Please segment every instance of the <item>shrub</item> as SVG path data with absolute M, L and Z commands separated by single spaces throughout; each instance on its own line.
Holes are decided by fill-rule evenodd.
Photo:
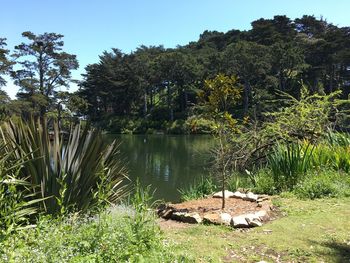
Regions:
M 302 182 L 300 182 L 293 192 L 297 197 L 302 198 L 306 198 L 311 199 L 327 197 L 335 197 L 348 196 L 350 193 L 350 177 L 348 174 L 335 171 L 331 170 L 320 170 L 316 171 L 310 172 Z
M 0 261 L 9 262 L 183 262 L 184 258 L 178 258 L 171 253 L 171 245 L 164 242 L 162 234 L 156 221 L 153 210 L 148 209 L 152 206 L 153 195 L 149 192 L 151 187 L 141 188 L 137 181 L 135 191 L 130 200 L 131 206 L 113 206 L 107 213 L 103 212 L 94 217 L 88 217 L 77 214 L 72 214 L 68 217 L 55 219 L 49 216 L 41 217 L 35 229 L 27 229 L 19 232 L 3 242 L 0 242 Z
M 313 147 L 308 143 L 303 145 L 296 143 L 289 143 L 285 145 L 278 144 L 275 148 L 274 152 L 269 156 L 268 161 L 269 168 L 271 168 L 274 184 L 277 191 L 280 192 L 284 190 L 292 190 L 296 185 L 312 167 L 311 163 L 312 157 Z
M 170 127 L 167 128 L 167 133 L 172 134 L 185 134 L 189 131 L 188 130 L 187 126 L 184 120 L 175 120 L 175 121 L 171 123 Z
M 326 197 L 335 197 L 337 194 L 336 188 L 333 182 L 331 181 L 335 178 L 333 178 L 323 173 L 316 175 L 310 175 L 302 182 L 297 185 L 299 186 L 295 188 L 294 193 L 295 193 L 297 197 L 302 198 L 312 199 Z
M 32 121 L 27 124 L 21 121 L 15 122 L 10 121 L 5 123 L 2 128 L 2 136 L 6 146 L 0 154 L 11 154 L 13 159 L 21 158 L 25 159 L 20 172 L 20 178 L 40 187 L 40 196 L 46 198 L 42 207 L 47 213 L 64 213 L 76 210 L 84 211 L 104 205 L 116 202 L 124 193 L 125 188 L 122 184 L 126 178 L 126 171 L 119 159 L 118 145 L 114 142 L 110 145 L 106 145 L 99 130 L 89 130 L 87 126 L 82 132 L 79 125 L 72 130 L 66 143 L 61 137 L 57 125 L 54 125 L 54 131 L 50 137 L 45 121 Z
M 186 126 L 188 127 L 189 133 L 194 134 L 211 134 L 213 131 L 215 126 L 215 122 L 213 121 L 202 117 L 192 116 L 186 120 Z
M 252 183 L 247 176 L 239 172 L 233 172 L 227 179 L 227 189 L 230 191 L 237 191 L 238 188 L 251 189 L 252 187 Z
M 206 195 L 213 194 L 218 188 L 214 181 L 211 177 L 204 177 L 204 176 L 199 179 L 200 180 L 195 182 L 186 189 L 180 189 L 179 191 L 181 195 L 181 200 L 185 201 L 202 198 L 206 196 Z
M 260 194 L 266 194 L 273 195 L 277 193 L 274 178 L 273 178 L 271 170 L 266 169 L 262 169 L 258 171 L 254 178 L 255 178 L 255 185 L 253 189 L 254 192 Z
M 313 166 L 316 168 L 328 167 L 337 170 L 341 170 L 348 173 L 350 172 L 350 146 L 336 144 L 332 144 L 320 143 L 314 149 L 312 160 Z
M 130 211 L 123 208 L 116 207 L 111 214 L 103 214 L 97 218 L 85 218 L 72 216 L 63 221 L 46 217 L 42 218 L 38 223 L 37 228 L 24 230 L 19 232 L 0 244 L 0 261 L 3 262 L 113 262 L 172 262 L 176 261 L 176 257 L 171 254 L 171 246 L 163 243 L 162 235 L 155 221 L 148 218 L 149 221 L 143 223 L 143 227 L 135 232 L 134 221 L 135 215 L 135 211 Z

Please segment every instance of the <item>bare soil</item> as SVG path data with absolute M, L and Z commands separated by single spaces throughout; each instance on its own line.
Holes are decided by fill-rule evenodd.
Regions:
M 217 213 L 224 212 L 228 213 L 232 216 L 236 216 L 244 214 L 253 213 L 257 212 L 261 210 L 270 210 L 270 202 L 265 200 L 262 204 L 262 207 L 259 207 L 257 203 L 235 198 L 229 198 L 225 199 L 225 209 L 221 209 L 222 205 L 222 198 L 214 198 L 211 197 L 207 198 L 188 201 L 176 204 L 169 205 L 177 210 L 183 210 L 187 212 L 197 212 L 202 216 L 209 213 Z

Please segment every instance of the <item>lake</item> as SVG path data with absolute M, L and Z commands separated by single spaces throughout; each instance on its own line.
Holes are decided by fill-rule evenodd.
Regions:
M 167 201 L 179 201 L 180 195 L 178 190 L 187 187 L 198 179 L 203 175 L 208 175 L 208 170 L 210 155 L 209 150 L 214 145 L 214 141 L 211 136 L 199 135 L 180 135 L 176 136 L 166 135 L 108 135 L 108 140 L 116 139 L 121 142 L 120 149 L 123 157 L 126 161 L 126 165 L 129 171 L 129 177 L 134 182 L 138 176 L 142 185 L 152 185 L 152 189 L 155 189 L 155 198 Z

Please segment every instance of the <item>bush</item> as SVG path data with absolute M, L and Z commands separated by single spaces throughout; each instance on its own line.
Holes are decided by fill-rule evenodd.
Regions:
M 175 121 L 171 123 L 170 127 L 167 128 L 167 133 L 172 134 L 184 134 L 188 133 L 188 128 L 184 120 L 175 120 Z
M 188 127 L 189 133 L 194 134 L 210 134 L 213 132 L 215 125 L 214 121 L 206 119 L 202 117 L 194 116 L 190 117 L 186 120 L 186 126 Z
M 328 167 L 338 171 L 341 170 L 348 173 L 350 172 L 350 145 L 343 145 L 320 143 L 314 149 L 312 159 L 312 163 L 315 168 L 321 168 Z
M 320 171 L 315 171 L 308 174 L 304 180 L 297 185 L 293 192 L 297 197 L 302 198 L 313 199 L 327 197 L 336 197 L 349 196 L 350 192 L 350 176 L 347 174 L 329 170 Z
M 268 167 L 271 169 L 274 183 L 276 190 L 279 192 L 286 190 L 293 190 L 297 184 L 312 167 L 312 158 L 313 146 L 310 144 L 289 143 L 285 145 L 278 144 L 275 148 L 274 152 L 269 156 L 268 161 Z
M 273 178 L 271 170 L 266 169 L 262 169 L 257 172 L 257 175 L 254 176 L 255 180 L 255 185 L 253 189 L 254 192 L 260 194 L 266 194 L 273 195 L 277 193 L 274 178 Z
M 12 236 L 4 242 L 0 244 L 0 261 L 3 262 L 173 262 L 174 257 L 169 246 L 164 244 L 159 228 L 154 220 L 144 221 L 142 228 L 135 232 L 134 221 L 135 212 L 132 210 L 118 207 L 113 209 L 112 214 L 104 214 L 97 218 L 77 218 L 73 216 L 63 221 L 51 219 L 46 217 L 42 218 L 38 223 L 37 228 L 24 230 Z
M 214 181 L 211 177 L 201 177 L 200 180 L 191 185 L 186 189 L 180 189 L 179 191 L 181 195 L 181 200 L 185 201 L 197 199 L 202 198 L 206 196 L 214 193 L 218 188 Z
M 26 123 L 19 121 L 15 123 L 11 121 L 4 123 L 1 129 L 3 142 L 7 145 L 0 151 L 0 155 L 9 155 L 14 159 L 23 159 L 24 161 L 17 179 L 25 180 L 38 187 L 41 197 L 46 198 L 39 207 L 48 213 L 59 214 L 74 211 L 81 211 L 85 212 L 117 201 L 123 196 L 125 187 L 126 171 L 123 165 L 120 161 L 118 145 L 114 142 L 107 146 L 99 130 L 91 130 L 87 127 L 81 132 L 79 124 L 72 130 L 67 141 L 62 140 L 56 123 L 51 136 L 45 121 L 36 121 Z
M 150 203 L 153 198 L 149 191 L 149 187 L 142 189 L 137 182 L 135 194 L 131 197 L 131 206 L 115 206 L 109 209 L 108 213 L 103 212 L 99 216 L 91 217 L 84 217 L 77 214 L 72 214 L 64 219 L 54 219 L 47 216 L 40 219 L 35 229 L 29 229 L 23 230 L 14 235 L 10 236 L 6 241 L 0 243 L 0 261 L 3 262 L 179 262 L 183 262 L 184 258 L 177 259 L 171 252 L 171 245 L 165 243 L 155 217 L 153 210 L 150 210 Z
M 233 192 L 238 190 L 238 188 L 249 189 L 253 188 L 252 187 L 252 183 L 247 176 L 239 172 L 233 172 L 227 179 L 227 184 L 226 182 L 227 188 L 227 190 L 232 191 L 234 191 Z

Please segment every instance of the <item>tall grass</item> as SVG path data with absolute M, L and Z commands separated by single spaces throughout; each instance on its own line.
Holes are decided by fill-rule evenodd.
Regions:
M 32 227 L 31 223 L 34 222 L 34 218 L 38 212 L 37 205 L 45 200 L 38 197 L 39 188 L 26 180 L 26 178 L 22 178 L 19 176 L 22 167 L 24 163 L 24 159 L 13 160 L 10 152 L 9 154 L 0 156 L 0 240 L 6 239 L 9 235 L 15 231 L 23 229 L 23 228 Z M 1 145 L 0 151 L 4 150 L 5 145 Z
M 199 180 L 196 181 L 187 188 L 177 190 L 179 191 L 181 196 L 181 200 L 185 201 L 202 198 L 206 196 L 214 193 L 218 188 L 214 181 L 211 177 L 206 177 L 202 176 Z
M 312 166 L 312 156 L 314 148 L 309 142 L 305 145 L 294 143 L 288 143 L 285 145 L 278 144 L 275 149 L 273 153 L 269 156 L 268 161 L 268 165 L 271 169 L 273 178 L 277 191 L 292 190 Z
M 349 174 L 350 170 L 350 146 L 333 145 L 322 143 L 316 146 L 313 153 L 312 159 L 312 163 L 314 168 L 320 169 L 324 167 L 328 167 L 338 171 L 343 171 Z

